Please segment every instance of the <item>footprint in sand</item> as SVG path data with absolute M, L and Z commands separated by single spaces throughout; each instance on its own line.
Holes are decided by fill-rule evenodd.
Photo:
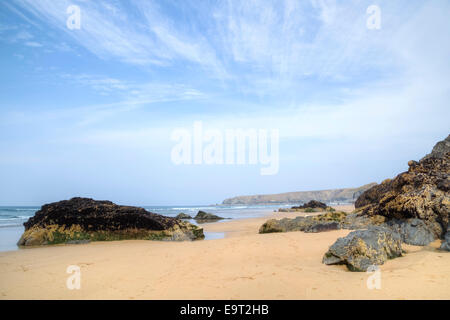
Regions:
M 29 271 L 29 267 L 28 269 L 26 266 L 22 265 L 20 266 L 23 272 L 25 272 Z
M 75 264 L 78 265 L 80 268 L 87 267 L 94 264 L 93 262 L 82 262 Z

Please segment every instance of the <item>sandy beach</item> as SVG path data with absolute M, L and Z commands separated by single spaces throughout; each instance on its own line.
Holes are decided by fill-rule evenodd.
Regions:
M 27 249 L 0 253 L 0 299 L 223 299 L 450 299 L 450 254 L 436 250 L 438 242 L 426 247 L 403 246 L 407 253 L 403 257 L 391 260 L 381 267 L 381 288 L 369 290 L 367 286 L 368 273 L 349 272 L 344 266 L 326 266 L 321 263 L 323 255 L 334 241 L 351 231 L 343 230 L 320 233 L 308 233 L 298 232 L 271 234 L 258 234 L 258 229 L 268 218 L 295 217 L 300 213 L 270 213 L 267 217 L 229 221 L 202 225 L 207 232 L 225 232 L 225 238 L 216 240 L 185 242 L 134 241 L 98 242 L 82 245 L 67 245 Z M 66 286 L 67 275 L 66 270 L 71 264 L 81 267 L 81 290 L 68 290 Z

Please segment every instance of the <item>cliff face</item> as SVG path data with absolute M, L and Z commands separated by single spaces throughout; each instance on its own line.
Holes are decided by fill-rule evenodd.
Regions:
M 400 174 L 393 179 L 389 179 L 380 184 L 364 192 L 356 201 L 355 206 L 362 214 L 369 215 L 378 215 L 383 216 L 389 219 L 400 219 L 417 218 L 423 220 L 434 232 L 437 237 L 442 238 L 449 225 L 450 199 L 450 134 L 445 140 L 438 142 L 431 153 L 427 155 L 418 162 L 414 161 L 409 161 L 409 170 Z
M 267 204 L 292 204 L 305 203 L 312 200 L 315 200 L 323 202 L 353 202 L 365 191 L 376 185 L 376 183 L 371 183 L 358 188 L 351 188 L 327 190 L 316 191 L 294 192 L 275 194 L 263 195 L 241 196 L 227 199 L 223 201 L 223 205 L 244 205 Z

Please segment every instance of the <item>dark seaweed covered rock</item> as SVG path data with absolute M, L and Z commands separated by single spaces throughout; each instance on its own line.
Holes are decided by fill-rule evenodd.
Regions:
M 177 219 L 193 219 L 190 215 L 183 213 L 181 213 L 177 215 L 176 218 Z
M 435 238 L 443 238 L 449 224 L 450 204 L 450 135 L 445 140 L 438 142 L 431 153 L 423 158 L 419 162 L 410 160 L 408 171 L 400 174 L 393 179 L 388 179 L 366 191 L 357 199 L 355 206 L 359 212 L 365 215 L 372 216 L 383 216 L 389 220 L 405 220 L 414 218 L 422 220 L 433 233 Z
M 36 214 L 25 223 L 25 231 L 18 244 L 24 246 L 63 243 L 85 240 L 97 241 L 108 240 L 138 239 L 161 240 L 195 240 L 204 238 L 203 230 L 194 225 L 147 211 L 142 208 L 117 205 L 109 201 L 100 201 L 84 198 L 74 198 L 72 199 L 44 205 Z
M 324 203 L 319 201 L 313 200 L 312 200 L 301 206 L 292 207 L 292 209 L 327 209 L 327 205 Z
M 388 260 L 402 255 L 401 236 L 391 229 L 377 226 L 372 226 L 365 230 L 359 230 L 349 233 L 346 237 L 340 238 L 331 246 L 323 258 L 323 263 L 328 265 L 341 264 L 347 265 L 348 269 L 352 271 L 367 271 L 372 266 L 382 265 Z
M 199 211 L 195 217 L 193 218 L 196 220 L 218 220 L 225 219 L 225 218 L 209 213 L 207 213 L 203 211 Z

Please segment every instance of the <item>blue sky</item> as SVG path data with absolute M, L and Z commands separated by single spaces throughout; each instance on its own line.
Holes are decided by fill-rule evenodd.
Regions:
M 296 1 L 166 1 L 10 0 L 0 2 L 0 177 L 0 205 L 38 205 L 79 195 L 137 205 L 211 204 L 236 195 L 352 187 L 383 180 L 407 169 L 407 160 L 420 158 L 449 133 L 450 58 L 450 3 L 446 1 Z M 243 128 L 280 129 L 280 169 L 276 176 L 260 176 L 259 167 L 247 165 L 177 166 L 171 162 L 171 132 L 178 127 L 192 128 L 194 121 L 201 121 L 209 128 Z M 381 8 L 381 30 L 368 30 L 366 8 L 374 3 Z M 69 30 L 66 25 L 69 5 L 78 5 L 81 10 L 81 30 Z

